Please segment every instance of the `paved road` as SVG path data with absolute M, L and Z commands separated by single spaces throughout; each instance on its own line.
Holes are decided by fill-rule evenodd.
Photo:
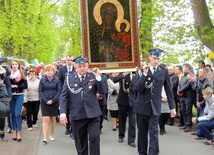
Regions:
M 193 136 L 189 133 L 185 133 L 180 130 L 176 126 L 170 127 L 172 126 L 167 126 L 166 131 L 167 129 L 167 134 L 163 136 L 159 136 L 160 140 L 160 155 L 200 155 L 204 154 L 209 155 L 214 155 L 214 147 L 204 145 L 205 140 L 196 141 Z M 53 155 L 75 155 L 77 154 L 75 149 L 74 142 L 69 136 L 64 135 L 64 127 L 57 123 L 55 133 L 55 141 L 51 141 L 49 140 L 47 145 L 43 145 L 42 142 L 43 137 L 41 132 L 38 144 L 37 155 L 46 155 L 44 154 Z M 118 138 L 117 137 L 118 131 L 111 131 L 111 123 L 107 121 L 104 121 L 104 127 L 103 132 L 101 135 L 101 155 L 137 155 L 137 148 L 133 148 L 127 145 L 127 136 L 123 144 L 117 142 Z

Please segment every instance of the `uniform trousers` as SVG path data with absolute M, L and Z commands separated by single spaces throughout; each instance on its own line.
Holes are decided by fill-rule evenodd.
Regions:
M 157 155 L 159 154 L 159 150 L 158 133 L 158 127 L 159 117 L 158 115 L 144 116 L 146 115 L 137 114 L 137 118 L 138 134 L 138 151 L 139 155 L 145 155 L 149 154 L 150 155 Z M 149 139 L 150 137 L 149 144 L 149 152 L 147 152 L 148 144 L 148 130 L 149 132 Z
M 66 131 L 69 131 L 70 134 L 74 133 L 73 132 L 72 124 L 70 120 L 70 111 L 68 108 L 66 114 L 67 120 L 66 127 Z
M 125 106 L 118 104 L 118 109 L 119 109 L 118 113 L 119 117 L 119 133 L 118 137 L 121 139 L 123 139 L 125 136 L 126 125 L 127 113 L 129 117 L 128 132 L 128 143 L 134 143 L 136 135 L 136 127 L 135 123 L 136 119 L 136 115 L 133 111 L 133 106 Z
M 105 110 L 105 106 L 107 105 L 100 105 L 100 108 L 102 112 L 102 115 L 100 117 L 100 129 L 101 131 L 103 127 L 103 123 L 105 112 L 104 114 Z
M 100 155 L 100 118 L 99 116 L 94 118 L 90 118 L 79 120 L 71 120 L 71 122 L 73 126 L 73 133 L 75 140 L 75 144 L 78 155 Z M 89 144 L 88 143 L 89 141 Z M 88 147 L 89 146 L 89 149 Z

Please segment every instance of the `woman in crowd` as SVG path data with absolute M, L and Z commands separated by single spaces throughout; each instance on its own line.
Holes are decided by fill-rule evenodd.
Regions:
M 29 72 L 28 79 L 27 78 L 28 85 L 28 89 L 26 91 L 26 95 L 27 101 L 26 105 L 27 109 L 27 123 L 28 129 L 30 132 L 33 128 L 33 126 L 36 127 L 38 127 L 36 123 L 37 123 L 38 117 L 39 108 L 40 104 L 39 91 L 38 92 L 39 83 L 39 79 L 35 76 L 37 75 L 35 70 L 33 69 L 32 68 Z
M 11 72 L 10 79 L 12 90 L 12 98 L 10 103 L 11 111 L 10 117 L 11 121 L 11 125 L 13 132 L 13 140 L 16 141 L 20 142 L 22 138 L 21 134 L 22 124 L 22 119 L 21 112 L 24 99 L 24 89 L 27 89 L 28 86 L 26 78 L 21 67 L 19 62 L 17 60 L 13 60 L 11 63 Z
M 162 95 L 161 104 L 161 114 L 159 118 L 159 125 L 160 131 L 160 135 L 162 135 L 166 134 L 165 125 L 167 122 L 169 118 L 170 114 L 169 104 L 168 103 L 166 93 L 164 87 L 162 87 L 161 97 Z
M 111 117 L 112 121 L 112 130 L 115 131 L 116 131 L 117 124 L 118 114 L 118 103 L 117 105 L 116 101 L 119 91 L 119 82 L 115 83 L 112 81 L 112 77 L 113 78 L 117 76 L 117 73 L 110 73 L 110 77 L 107 81 L 108 85 L 108 95 L 107 104 L 107 108 L 110 112 Z
M 59 100 L 61 89 L 60 82 L 56 75 L 55 77 L 56 70 L 54 66 L 52 65 L 47 65 L 45 68 L 45 74 L 41 79 L 39 85 L 39 93 L 41 100 L 41 105 L 43 124 L 43 138 L 44 136 L 43 143 L 46 144 L 47 144 L 47 140 L 48 128 L 50 122 L 50 133 L 49 137 L 51 141 L 54 141 L 54 137 L 53 137 L 56 121 L 56 117 L 58 114 Z
M 45 68 L 41 68 L 40 73 L 38 73 L 38 78 L 40 79 L 44 76 L 45 72 Z

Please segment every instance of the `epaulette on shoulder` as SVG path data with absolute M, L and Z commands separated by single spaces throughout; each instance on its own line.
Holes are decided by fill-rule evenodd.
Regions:
M 167 67 L 166 69 L 165 65 L 160 64 L 159 66 L 159 70 L 163 70 L 162 69 L 167 71 Z
M 162 68 L 166 68 L 166 65 L 161 63 L 161 64 L 158 65 Z

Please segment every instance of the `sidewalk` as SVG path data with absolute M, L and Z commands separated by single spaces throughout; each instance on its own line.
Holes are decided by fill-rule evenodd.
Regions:
M 12 138 L 12 133 L 6 133 L 7 127 L 5 127 L 5 138 L 2 140 L 0 140 L 0 155 L 36 155 L 37 153 L 37 149 L 38 141 L 40 137 L 40 135 L 42 124 L 42 120 L 41 115 L 39 115 L 39 119 L 37 123 L 38 123 L 38 128 L 33 128 L 33 130 L 32 131 L 28 131 L 27 125 L 26 121 L 23 122 L 22 127 L 22 140 L 21 142 L 13 141 Z

